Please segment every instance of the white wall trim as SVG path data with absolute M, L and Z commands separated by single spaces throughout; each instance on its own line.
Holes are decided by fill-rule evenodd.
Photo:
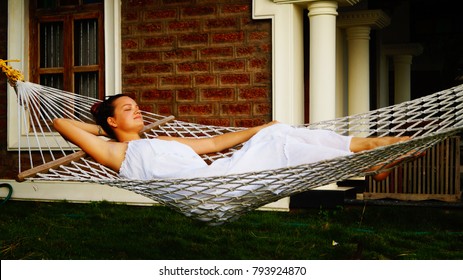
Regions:
M 270 0 L 253 0 L 253 19 L 272 19 L 272 98 L 273 118 L 282 122 L 292 124 L 302 124 L 304 120 L 304 83 L 303 76 L 304 72 L 303 45 L 303 11 L 302 7 L 294 4 L 279 4 L 275 3 Z
M 159 203 L 146 197 L 125 189 L 98 184 L 75 182 L 49 181 L 35 182 L 28 181 L 19 183 L 13 180 L 6 180 L 2 179 L 0 183 L 6 183 L 12 186 L 13 190 L 10 200 L 29 201 L 38 201 L 49 202 L 64 201 L 76 203 L 82 203 L 106 201 L 114 203 L 118 203 L 130 205 L 149 206 L 160 205 Z M 289 198 L 284 198 L 274 202 L 263 206 L 257 209 L 264 211 L 289 211 Z M 0 188 L 0 198 L 6 197 L 9 194 L 7 188 Z

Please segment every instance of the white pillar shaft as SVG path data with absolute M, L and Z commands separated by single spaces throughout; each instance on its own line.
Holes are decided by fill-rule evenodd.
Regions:
M 411 97 L 411 86 L 410 75 L 411 71 L 412 55 L 394 55 L 394 86 L 395 84 L 394 102 L 397 104 L 405 101 L 409 101 Z
M 335 96 L 336 92 L 336 32 L 337 1 L 316 1 L 308 4 L 310 27 L 310 73 L 309 77 L 310 81 L 310 121 L 314 122 L 336 118 L 336 100 Z
M 350 115 L 369 111 L 370 103 L 369 93 L 370 89 L 369 53 L 370 27 L 368 26 L 358 26 L 354 27 L 351 27 L 346 30 L 348 46 L 348 92 L 349 96 L 348 101 L 348 114 Z

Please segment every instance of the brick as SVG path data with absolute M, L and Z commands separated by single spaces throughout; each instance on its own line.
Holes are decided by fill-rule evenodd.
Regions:
M 210 104 L 180 104 L 182 105 L 178 105 L 178 111 L 179 115 L 183 116 L 200 115 L 198 116 L 212 115 L 214 110 L 213 111 L 213 106 Z
M 168 31 L 173 32 L 171 31 L 178 32 L 187 32 L 198 31 L 200 26 L 200 25 L 198 21 L 176 21 L 168 23 Z
M 173 71 L 173 65 L 169 63 L 160 63 L 158 64 L 154 64 L 144 65 L 142 68 L 142 73 L 172 73 Z
M 270 103 L 259 103 L 253 105 L 253 114 L 256 115 L 271 115 L 272 111 L 272 107 Z
M 220 33 L 212 35 L 212 42 L 215 43 L 240 43 L 244 41 L 244 32 L 240 31 L 236 32 Z
M 178 72 L 204 72 L 209 71 L 209 62 L 199 61 L 191 61 L 193 62 L 189 62 L 181 63 L 177 64 L 177 68 Z
M 236 119 L 235 122 L 235 126 L 240 127 L 252 127 L 256 126 L 254 124 L 254 120 L 252 119 Z
M 172 115 L 176 115 L 171 104 L 160 104 L 156 106 L 157 108 L 156 113 L 161 115 L 168 116 Z
M 228 88 L 216 88 L 212 89 L 202 89 L 200 92 L 201 99 L 199 100 L 212 101 L 232 101 L 234 98 L 234 89 Z
M 235 126 L 242 127 L 252 127 L 264 124 L 268 122 L 269 122 L 269 120 L 263 119 L 258 119 L 252 118 L 254 119 L 239 119 L 235 120 Z
M 158 52 L 132 52 L 127 55 L 129 61 L 147 61 L 160 60 L 161 56 L 162 55 Z
M 177 18 L 177 10 L 173 9 L 164 9 L 162 10 L 154 10 L 145 12 L 145 17 L 143 17 L 147 20 L 158 20 L 173 19 Z
M 205 25 L 206 29 L 224 29 L 231 28 L 235 29 L 238 28 L 238 20 L 235 18 L 220 18 L 218 19 L 211 19 L 206 21 Z
M 268 72 L 255 72 L 257 73 L 253 73 L 254 77 L 254 83 L 259 84 L 267 84 L 271 83 L 271 74 Z
M 211 6 L 207 5 L 209 6 L 191 6 L 183 9 L 182 11 L 182 15 L 187 17 L 191 17 L 206 16 L 214 15 L 216 11 L 215 8 L 216 7 Z
M 242 100 L 266 100 L 268 97 L 268 89 L 266 88 L 243 88 L 239 89 L 239 99 Z
M 181 89 L 177 90 L 176 94 L 178 102 L 179 101 L 192 101 L 196 100 L 196 90 L 191 88 L 186 88 L 188 89 Z
M 162 30 L 162 25 L 159 23 L 144 23 L 146 24 L 141 24 L 137 25 L 137 34 L 141 34 L 144 35 L 147 33 L 160 33 Z
M 271 53 L 272 49 L 272 48 L 271 44 L 264 44 L 260 46 L 260 49 L 262 53 Z
M 249 63 L 250 69 L 267 69 L 269 65 L 268 64 L 268 59 L 264 57 L 260 58 L 254 58 L 250 59 Z
M 212 86 L 217 84 L 216 77 L 215 75 L 195 75 L 194 77 L 194 81 L 196 86 Z
M 202 119 L 198 119 L 197 123 L 204 125 L 220 126 L 224 127 L 228 127 L 231 125 L 231 121 L 228 119 L 220 118 L 222 119 L 212 118 L 200 118 Z
M 215 58 L 232 57 L 233 55 L 233 48 L 231 47 L 214 47 L 210 48 L 207 48 L 200 50 L 200 54 L 201 58 Z
M 180 4 L 191 4 L 191 0 L 163 0 L 162 3 L 163 1 L 162 5 L 167 5 L 165 6 L 172 5 L 176 5 L 176 6 Z
M 138 97 L 138 91 L 136 90 L 125 90 L 124 88 L 123 93 L 126 95 L 130 97 L 135 100 L 138 100 L 137 95 Z
M 245 62 L 242 60 L 232 60 L 228 61 L 222 61 L 214 62 L 214 67 L 213 67 L 215 71 L 244 71 L 245 69 Z
M 153 105 L 151 104 L 139 104 L 139 106 L 140 110 L 148 112 L 153 112 Z
M 181 75 L 183 76 L 167 76 L 161 77 L 161 86 L 184 86 L 191 85 L 191 77 L 186 75 Z
M 121 25 L 121 33 L 123 39 L 125 37 L 123 36 L 132 35 L 131 26 L 127 25 L 123 25 L 122 27 Z
M 138 19 L 138 12 L 134 11 L 123 11 L 122 14 L 122 21 L 124 22 L 137 21 Z
M 176 38 L 173 36 L 158 36 L 160 37 L 155 37 L 145 38 L 144 41 L 144 47 L 149 48 L 161 48 L 165 47 L 172 48 L 175 46 Z
M 143 101 L 169 102 L 173 100 L 174 94 L 172 90 L 162 90 L 155 89 L 151 90 L 147 90 L 142 92 L 142 97 Z
M 122 3 L 126 3 L 126 7 L 129 8 L 143 7 L 144 8 L 149 5 L 153 5 L 154 1 L 155 0 L 127 0 L 122 2 Z
M 138 77 L 136 78 L 128 78 L 124 79 L 124 84 L 128 86 L 133 86 L 148 85 L 152 85 L 156 83 L 157 81 L 158 80 L 154 77 L 146 77 L 140 78 L 142 77 Z
M 222 8 L 222 13 L 224 14 L 233 13 L 231 14 L 242 13 L 249 13 L 251 8 L 250 9 L 250 5 L 246 4 L 227 4 L 229 5 L 224 5 Z
M 208 34 L 202 33 L 194 33 L 192 34 L 188 34 L 179 36 L 179 43 L 181 46 L 198 45 L 206 45 L 208 42 L 209 38 Z
M 256 55 L 257 51 L 257 48 L 253 46 L 245 46 L 243 47 L 236 47 L 236 53 L 237 57 L 250 57 Z
M 138 49 L 138 41 L 135 39 L 125 39 L 123 40 L 122 41 L 122 48 L 125 49 Z
M 260 40 L 269 39 L 270 37 L 270 33 L 266 31 L 256 31 L 254 32 L 250 32 L 249 37 L 250 40 Z
M 220 76 L 220 82 L 223 84 L 249 84 L 250 82 L 250 78 L 249 74 L 225 74 Z
M 163 54 L 164 60 L 189 60 L 196 59 L 196 51 L 191 49 L 174 49 L 176 50 L 162 52 L 164 53 Z
M 236 104 L 222 104 L 221 109 L 221 115 L 225 115 L 242 116 L 249 116 L 251 113 L 251 105 L 248 103 L 242 103 Z
M 135 65 L 124 65 L 123 68 L 123 74 L 126 75 L 130 75 L 137 74 L 138 67 Z

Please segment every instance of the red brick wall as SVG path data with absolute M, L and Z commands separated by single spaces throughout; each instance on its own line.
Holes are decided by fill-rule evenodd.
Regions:
M 267 20 L 252 20 L 252 0 L 122 0 L 122 48 L 123 92 L 130 94 L 138 101 L 142 108 L 159 114 L 174 115 L 179 119 L 187 121 L 228 126 L 251 126 L 271 121 L 271 22 Z

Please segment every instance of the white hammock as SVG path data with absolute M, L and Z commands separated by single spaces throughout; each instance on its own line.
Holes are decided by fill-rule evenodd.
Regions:
M 145 181 L 123 179 L 115 172 L 97 163 L 71 144 L 60 137 L 52 128 L 52 120 L 57 117 L 65 117 L 93 123 L 89 110 L 96 99 L 28 82 L 17 81 L 15 87 L 18 103 L 18 116 L 20 145 L 19 150 L 19 159 L 27 158 L 27 162 L 19 161 L 20 173 L 17 180 L 49 180 L 94 182 L 133 191 L 170 207 L 188 216 L 213 224 L 218 224 L 235 219 L 246 212 L 282 198 L 306 191 L 312 188 L 358 176 L 372 175 L 367 170 L 374 166 L 385 165 L 404 157 L 419 153 L 447 137 L 457 134 L 463 129 L 463 86 L 454 87 L 419 99 L 365 113 L 307 125 L 307 129 L 328 129 L 344 135 L 363 136 L 409 135 L 413 137 L 412 141 L 401 142 L 393 145 L 320 162 L 273 170 L 215 177 L 180 179 L 157 179 Z M 164 135 L 187 137 L 208 137 L 226 132 L 238 130 L 243 128 L 209 126 L 184 122 L 147 112 L 142 112 L 147 126 L 142 136 L 149 138 Z M 203 156 L 205 160 L 210 162 L 222 157 L 228 156 L 240 147 L 236 147 L 226 152 Z

